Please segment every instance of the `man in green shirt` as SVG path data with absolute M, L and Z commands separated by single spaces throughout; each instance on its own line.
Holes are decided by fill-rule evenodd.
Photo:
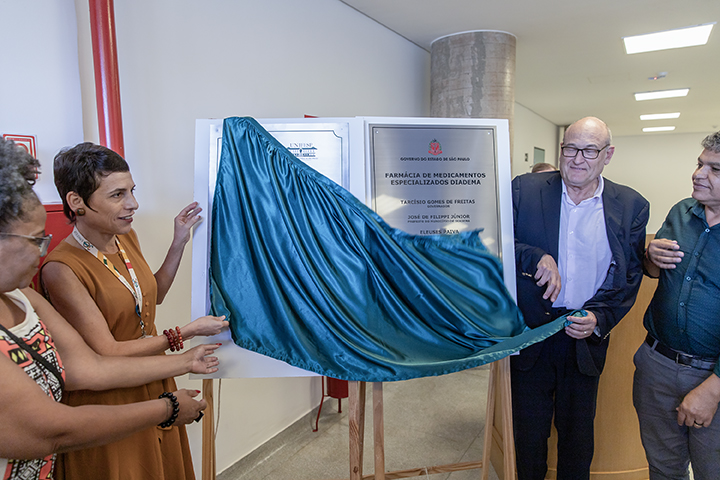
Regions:
M 720 418 L 715 419 L 720 397 L 720 299 L 720 131 L 705 138 L 702 143 L 704 149 L 698 159 L 697 167 L 692 176 L 693 197 L 681 201 L 672 208 L 661 228 L 646 250 L 644 261 L 645 274 L 660 280 L 657 289 L 645 315 L 644 324 L 649 333 L 646 340 L 635 355 L 634 404 L 639 418 L 642 440 L 649 464 L 650 479 L 689 479 L 688 464 L 692 464 L 694 476 L 697 480 L 718 478 L 720 474 Z

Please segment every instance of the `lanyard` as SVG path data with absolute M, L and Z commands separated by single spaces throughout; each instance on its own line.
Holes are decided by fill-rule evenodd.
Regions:
M 122 247 L 117 237 L 115 237 L 115 242 L 118 249 L 119 256 L 123 260 L 132 280 L 132 286 L 128 282 L 120 273 L 110 260 L 82 235 L 75 225 L 72 233 L 73 237 L 85 250 L 97 258 L 107 269 L 111 271 L 114 275 L 130 292 L 133 295 L 136 305 L 135 311 L 138 316 L 142 334 L 141 338 L 147 337 L 145 330 L 145 325 L 142 319 L 142 293 L 140 285 L 129 258 Z

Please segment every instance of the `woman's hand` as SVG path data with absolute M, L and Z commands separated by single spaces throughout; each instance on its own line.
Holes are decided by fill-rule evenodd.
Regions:
M 181 210 L 181 212 L 174 218 L 174 231 L 173 244 L 183 246 L 187 244 L 191 237 L 192 228 L 203 219 L 199 214 L 203 210 L 198 206 L 198 202 L 193 202 Z
M 179 404 L 179 411 L 175 423 L 177 425 L 181 424 L 186 425 L 199 418 L 203 410 L 207 407 L 207 402 L 203 399 L 197 400 L 193 399 L 201 392 L 198 390 L 193 390 L 184 389 L 173 392 Z M 168 399 L 167 401 L 169 406 L 168 413 L 166 420 L 169 419 L 172 413 L 172 406 Z
M 180 355 L 188 359 L 190 365 L 189 370 L 190 373 L 199 374 L 210 374 L 216 372 L 219 361 L 216 356 L 210 356 L 222 344 L 209 344 L 197 346 Z
M 229 326 L 229 322 L 225 320 L 225 316 L 220 317 L 210 316 L 199 317 L 199 318 L 183 327 L 182 327 L 181 332 L 184 340 L 188 340 L 196 336 L 211 336 L 219 334 L 223 328 Z
M 203 219 L 199 214 L 203 210 L 198 206 L 198 202 L 193 202 L 181 210 L 174 220 L 174 232 L 173 239 L 162 265 L 155 273 L 155 277 L 157 284 L 157 298 L 156 300 L 158 305 L 162 303 L 173 282 L 178 270 L 186 244 L 190 240 L 193 227 Z

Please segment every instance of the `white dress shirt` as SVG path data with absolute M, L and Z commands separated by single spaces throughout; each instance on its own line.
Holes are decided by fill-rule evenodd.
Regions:
M 562 187 L 561 208 L 558 251 L 558 267 L 562 283 L 560 292 L 553 306 L 579 310 L 595 293 L 605 280 L 612 259 L 612 255 L 607 236 L 602 197 L 604 182 L 600 175 L 597 189 L 593 196 L 576 205 L 569 196 L 564 181 Z

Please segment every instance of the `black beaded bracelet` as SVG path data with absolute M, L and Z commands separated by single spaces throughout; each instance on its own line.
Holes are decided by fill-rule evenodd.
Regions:
M 158 398 L 162 399 L 163 398 L 168 398 L 173 406 L 173 410 L 171 415 L 169 419 L 164 422 L 159 424 L 160 427 L 165 428 L 170 427 L 176 420 L 179 413 L 179 403 L 176 396 L 169 392 L 163 392 Z

